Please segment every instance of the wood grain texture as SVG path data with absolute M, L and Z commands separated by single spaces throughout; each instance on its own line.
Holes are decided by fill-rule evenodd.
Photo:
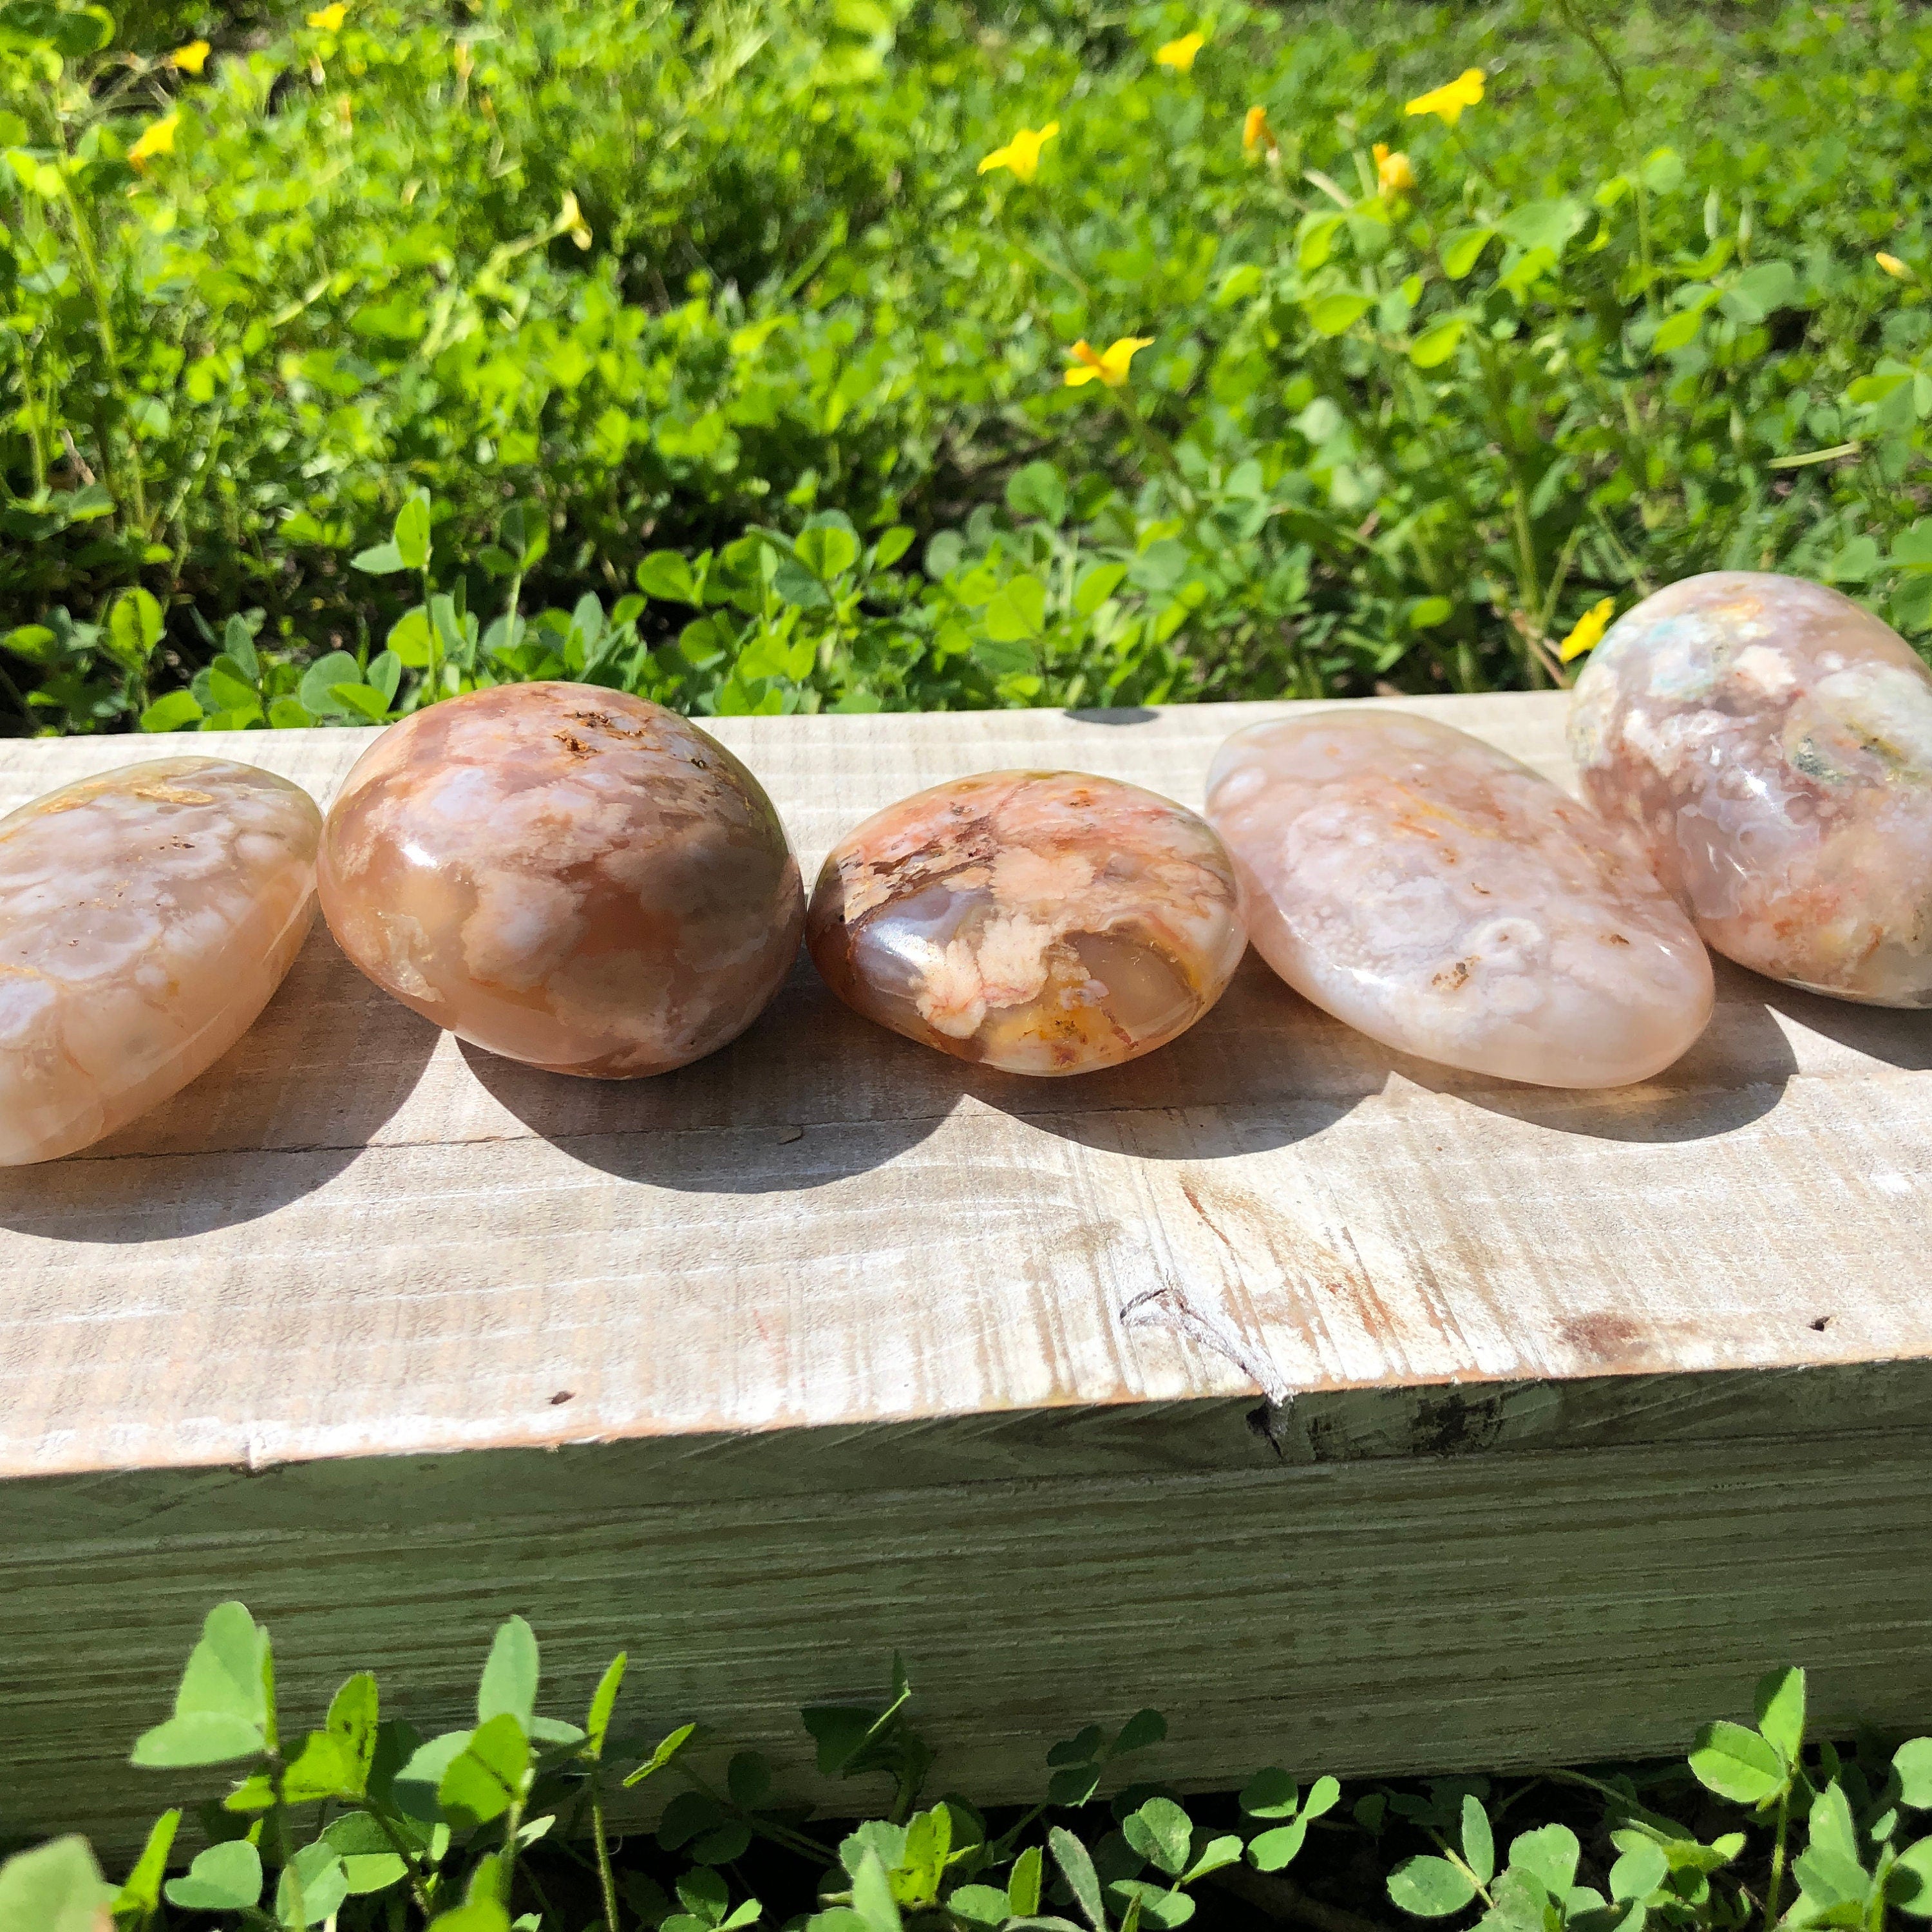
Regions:
M 1706 1039 L 1663 1078 L 1620 1092 L 1580 1095 L 1486 1082 L 1394 1056 L 1307 1006 L 1251 958 L 1222 1004 L 1182 1041 L 1132 1066 L 1069 1082 L 1036 1082 L 964 1068 L 849 1016 L 802 966 L 760 1024 L 724 1053 L 656 1081 L 596 1084 L 535 1072 L 459 1046 L 363 981 L 319 932 L 271 1010 L 238 1048 L 178 1100 L 78 1159 L 0 1175 L 0 1474 L 232 1463 L 812 1426 L 1230 1394 L 1882 1359 L 1932 1354 L 1932 1311 L 1920 1290 L 1924 1193 L 1932 1156 L 1932 1018 L 1838 1006 L 1729 972 Z M 862 814 L 917 786 L 992 765 L 1070 764 L 1198 800 L 1208 758 L 1228 729 L 1282 706 L 1182 708 L 1104 724 L 1049 712 L 721 721 L 716 728 L 766 782 L 808 866 Z M 1560 777 L 1560 694 L 1428 704 Z M 13 743 L 0 753 L 0 806 L 130 756 L 127 741 Z M 224 737 L 328 800 L 365 735 L 319 732 Z
M 667 1504 L 593 1492 L 572 1509 L 489 1458 L 491 1484 L 422 1505 L 408 1463 L 361 1463 L 363 1521 L 236 1532 L 156 1512 L 143 1535 L 8 1534 L 0 1622 L 11 1719 L 0 1748 L 8 1829 L 88 1827 L 105 1844 L 125 1846 L 184 1783 L 124 1768 L 128 1742 L 164 1713 L 181 1660 L 212 1597 L 237 1588 L 274 1628 L 282 1708 L 311 1724 L 351 1669 L 380 1666 L 387 1708 L 434 1731 L 467 1722 L 492 1624 L 516 1610 L 542 1633 L 549 1708 L 580 1710 L 608 1655 L 628 1648 L 628 1719 L 657 1732 L 700 1714 L 719 1726 L 707 1768 L 740 1748 L 768 1750 L 788 1792 L 839 1810 L 842 1793 L 814 1780 L 795 1713 L 802 1703 L 876 1697 L 898 1649 L 915 1678 L 921 1724 L 941 1750 L 933 1789 L 967 1789 L 983 1802 L 1040 1796 L 1048 1743 L 1151 1702 L 1170 1717 L 1171 1739 L 1144 1768 L 1191 1785 L 1228 1784 L 1272 1762 L 1300 1775 L 1508 1767 L 1682 1750 L 1703 1716 L 1748 1716 L 1750 1684 L 1771 1662 L 1806 1664 L 1821 1730 L 1923 1728 L 1932 1682 L 1932 1552 L 1916 1529 L 1932 1463 L 1924 1436 L 1853 1433 L 1364 1460 L 1301 1467 L 1119 1473 L 895 1488 L 893 1444 L 878 1443 L 872 1489 Z
M 1723 969 L 1710 1032 L 1660 1079 L 1614 1094 L 1567 1094 L 1487 1082 L 1390 1054 L 1304 1004 L 1250 958 L 1220 1006 L 1182 1040 L 1129 1067 L 1060 1082 L 971 1070 L 856 1019 L 801 965 L 761 1022 L 724 1052 L 658 1080 L 602 1084 L 536 1073 L 458 1046 L 362 980 L 320 930 L 260 1023 L 175 1102 L 80 1156 L 0 1178 L 0 1652 L 48 1718 L 0 1738 L 8 1822 L 131 1828 L 143 1787 L 101 1770 L 161 1711 L 202 1611 L 232 1593 L 277 1622 L 283 1672 L 299 1698 L 373 1662 L 418 1694 L 420 1721 L 460 1715 L 460 1660 L 512 1609 L 531 1615 L 573 1687 L 621 1644 L 650 1657 L 652 1714 L 709 1714 L 742 1743 L 787 1736 L 798 1703 L 863 1690 L 905 1648 L 955 1775 L 992 1797 L 1030 1791 L 1042 1741 L 1150 1700 L 1181 1718 L 1164 1768 L 1196 1781 L 1276 1761 L 1340 1771 L 1532 1762 L 1549 1750 L 1672 1749 L 1774 1660 L 1815 1662 L 1834 1715 L 1922 1723 L 1932 1683 L 1923 1540 L 1894 1534 L 1924 1493 L 1932 1385 L 1924 1204 L 1932 1176 L 1932 1016 L 1842 1006 Z M 1199 801 L 1209 759 L 1228 730 L 1292 707 L 1244 704 L 1083 718 L 1044 712 L 718 721 L 710 726 L 766 782 L 807 868 L 862 815 L 923 784 L 999 766 L 1071 766 Z M 1564 782 L 1561 694 L 1414 701 Z M 151 750 L 122 739 L 0 746 L 0 808 Z M 296 778 L 326 804 L 368 736 L 321 731 L 224 736 L 218 748 Z

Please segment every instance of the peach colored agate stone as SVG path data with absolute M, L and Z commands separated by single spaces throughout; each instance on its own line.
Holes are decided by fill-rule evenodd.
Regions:
M 867 1018 L 944 1052 L 1017 1073 L 1058 1076 L 1114 1065 L 1148 1052 L 1179 1036 L 1218 1000 L 1246 947 L 1232 865 L 1219 840 L 1200 818 L 1166 798 L 1132 785 L 1072 772 L 1003 771 L 953 781 L 904 799 L 860 825 L 828 856 L 812 900 L 806 941 L 820 972 L 839 997 Z
M 1648 848 L 1659 878 L 1682 898 L 1710 946 L 1740 963 L 1785 982 L 1849 1000 L 1904 1007 L 1932 1005 L 1932 674 L 1896 632 L 1844 596 L 1808 581 L 1766 573 L 1717 572 L 1688 578 L 1648 598 L 1618 620 L 1598 646 L 1576 687 L 1570 716 L 1570 748 L 1588 797 L 1608 817 L 1634 830 Z
M 1714 1000 L 1710 962 L 1694 931 L 1643 862 L 1582 807 L 1527 767 L 1480 740 L 1431 719 L 1390 710 L 1346 709 L 1266 722 L 1235 734 L 1216 755 L 1208 780 L 1208 814 L 1234 856 L 1252 940 L 1272 968 L 1306 998 L 1396 1049 L 1465 1070 L 1558 1088 L 1606 1088 L 1646 1079 L 1679 1058 L 1705 1028 Z
M 51 792 L 0 820 L 0 1166 L 46 1161 L 88 1146 L 178 1091 L 217 1060 L 252 1024 L 284 978 L 312 923 L 320 813 L 305 792 L 284 779 L 226 758 L 181 757 L 129 766 Z
M 353 767 L 327 819 L 320 868 L 322 909 L 338 941 L 366 974 L 416 1011 L 478 1046 L 551 1071 L 624 1078 L 662 1072 L 706 1055 L 742 1032 L 766 1005 L 796 958 L 804 910 L 801 876 L 780 823 L 761 786 L 739 760 L 682 716 L 651 702 L 599 687 L 541 682 L 486 689 L 437 704 L 390 728 Z

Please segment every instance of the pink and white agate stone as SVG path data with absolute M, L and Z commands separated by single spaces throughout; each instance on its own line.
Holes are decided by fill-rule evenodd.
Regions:
M 482 690 L 435 704 L 388 729 L 354 766 L 327 818 L 319 868 L 322 910 L 344 950 L 376 983 L 434 1023 L 489 1051 L 553 1071 L 598 1078 L 638 1078 L 678 1067 L 714 1051 L 745 1030 L 767 1004 L 796 958 L 805 908 L 800 874 L 776 812 L 748 768 L 688 720 L 656 704 L 600 687 L 542 682 Z
M 1570 742 L 1588 799 L 1643 840 L 1660 879 L 1678 896 L 1712 948 L 1781 982 L 1847 1000 L 1907 1008 L 1932 1004 L 1932 673 L 1892 628 L 1838 592 L 1800 579 L 1769 574 L 1720 572 L 1688 578 L 1647 598 L 1618 621 L 1598 647 L 1575 690 Z
M 1690 924 L 1637 854 L 1557 787 L 1491 746 L 1432 719 L 1392 710 L 1345 708 L 1264 722 L 1234 734 L 1219 751 L 1208 777 L 1208 814 L 1234 857 L 1252 943 L 1280 976 L 1316 1004 L 1393 1048 L 1473 1072 L 1563 1088 L 1608 1088 L 1644 1080 L 1676 1060 L 1705 1028 L 1714 999 L 1710 961 Z
M 190 755 L 135 765 L 65 786 L 0 819 L 0 1166 L 44 1162 L 82 1149 L 134 1120 L 191 1082 L 228 1050 L 259 1016 L 290 967 L 312 922 L 320 812 L 305 792 L 284 779 L 235 760 Z
M 810 904 L 806 942 L 823 976 L 844 1002 L 880 1024 L 948 1054 L 1016 1073 L 1048 1076 L 1079 1073 L 1135 1059 L 1176 1038 L 1214 1006 L 1246 950 L 1232 866 L 1219 839 L 1199 817 L 1168 799 L 1126 783 L 1065 771 L 1000 771 L 945 783 L 902 800 L 860 824 L 828 856 Z

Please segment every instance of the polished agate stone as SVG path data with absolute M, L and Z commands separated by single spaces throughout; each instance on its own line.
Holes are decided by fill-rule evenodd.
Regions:
M 946 783 L 904 799 L 858 826 L 827 857 L 811 902 L 806 941 L 820 972 L 838 996 L 864 1016 L 944 1052 L 1017 1073 L 1056 1076 L 1112 1066 L 1150 1052 L 1180 1034 L 1217 1000 L 1245 949 L 1232 868 L 1221 843 L 1202 819 L 1172 801 L 1135 786 L 1070 772 L 1002 771 Z
M 1726 572 L 1693 577 L 1650 596 L 1617 622 L 1597 649 L 1576 687 L 1570 720 L 1571 752 L 1591 802 L 1643 839 L 1660 879 L 1681 898 L 1709 945 L 1740 963 L 1785 982 L 1847 999 L 1898 1006 L 1932 1005 L 1932 675 L 1897 633 L 1844 596 L 1811 582 L 1774 574 Z
M 176 1093 L 218 1059 L 257 1017 L 290 966 L 312 922 L 320 812 L 304 790 L 280 778 L 226 758 L 184 757 L 135 765 L 57 790 L 0 819 L 0 1166 L 46 1161 L 86 1147 Z
M 550 1070 L 604 1078 L 638 1077 L 671 1070 L 710 1053 L 744 1030 L 767 1003 L 796 957 L 804 910 L 801 876 L 776 814 L 758 781 L 735 757 L 682 716 L 655 704 L 602 688 L 542 682 L 487 689 L 435 704 L 389 728 L 354 766 L 327 818 L 320 868 L 322 910 L 339 944 L 367 975 L 417 1012 L 478 1046 Z
M 1208 778 L 1208 814 L 1235 859 L 1251 938 L 1276 972 L 1313 1003 L 1392 1048 L 1471 1072 L 1555 1087 L 1601 1088 L 1646 1079 L 1681 1056 L 1707 1024 L 1714 995 L 1710 962 L 1694 931 L 1640 856 L 1558 788 L 1504 753 L 1444 724 L 1394 711 L 1346 708 L 1261 724 L 1234 735 L 1218 752 Z

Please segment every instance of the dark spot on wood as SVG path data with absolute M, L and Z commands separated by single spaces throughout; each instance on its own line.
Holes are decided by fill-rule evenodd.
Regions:
M 1641 1332 L 1637 1324 L 1625 1316 L 1608 1312 L 1576 1317 L 1560 1324 L 1558 1333 L 1574 1350 L 1608 1364 L 1618 1364 L 1640 1340 Z
M 550 1405 L 553 1406 L 562 1406 L 574 1400 L 574 1391 L 566 1390 L 558 1391 L 550 1398 Z
M 1268 1444 L 1279 1460 L 1284 1458 L 1285 1451 L 1276 1431 L 1276 1406 L 1265 1400 L 1247 1412 L 1245 1420 L 1250 1432 Z
M 1824 1331 L 1832 1318 L 1828 1314 L 1813 1319 L 1808 1325 L 1812 1330 L 1821 1333 Z
M 1502 1403 L 1497 1396 L 1472 1400 L 1453 1388 L 1441 1396 L 1419 1399 L 1410 1432 L 1411 1448 L 1417 1454 L 1442 1456 L 1478 1451 L 1491 1446 L 1500 1435 L 1503 1424 Z

